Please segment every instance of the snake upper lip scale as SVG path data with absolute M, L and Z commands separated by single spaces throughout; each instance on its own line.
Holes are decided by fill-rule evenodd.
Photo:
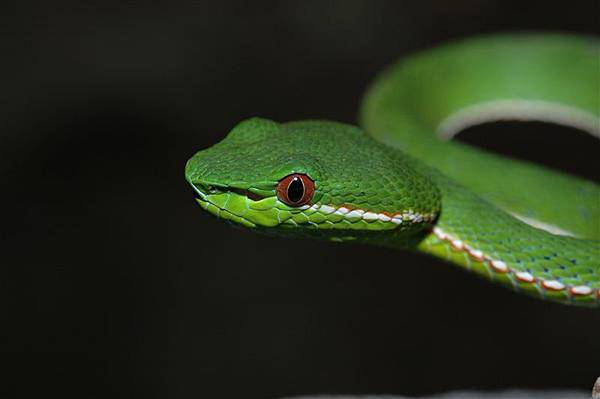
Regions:
M 312 120 L 283 123 L 255 117 L 237 124 L 222 142 L 195 154 L 186 164 L 186 179 L 194 188 L 198 203 L 209 212 L 238 225 L 292 237 L 310 237 L 335 241 L 355 241 L 422 252 L 442 259 L 516 291 L 565 304 L 600 307 L 600 187 L 595 183 L 520 161 L 505 158 L 448 139 L 467 126 L 495 120 L 537 120 L 573 126 L 600 137 L 598 97 L 600 76 L 597 71 L 600 43 L 595 38 L 557 34 L 507 34 L 469 39 L 452 43 L 405 58 L 381 74 L 368 89 L 360 110 L 361 128 L 342 123 Z

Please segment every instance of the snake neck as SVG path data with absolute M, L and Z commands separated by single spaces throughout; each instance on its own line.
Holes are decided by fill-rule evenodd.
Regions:
M 401 61 L 383 73 L 368 90 L 361 109 L 361 122 L 367 132 L 380 141 L 413 155 L 507 212 L 521 216 L 521 220 L 540 222 L 580 237 L 600 240 L 600 187 L 592 182 L 525 162 L 506 158 L 459 143 L 446 141 L 465 127 L 491 121 L 514 120 L 537 120 L 571 126 L 600 137 L 600 75 L 598 71 L 600 47 L 596 38 L 564 35 L 530 34 L 526 35 L 502 35 L 466 40 L 424 52 Z

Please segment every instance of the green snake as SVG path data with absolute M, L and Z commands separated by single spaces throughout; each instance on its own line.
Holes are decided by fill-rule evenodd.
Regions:
M 369 88 L 362 102 L 359 127 L 331 121 L 313 120 L 282 123 L 256 117 L 238 123 L 222 141 L 195 154 L 186 164 L 186 180 L 192 185 L 197 203 L 206 211 L 226 221 L 258 231 L 293 237 L 309 237 L 341 242 L 349 241 L 423 252 L 442 259 L 519 292 L 567 304 L 600 306 L 600 186 L 589 181 L 530 163 L 507 158 L 448 139 L 466 127 L 488 121 L 511 120 L 533 120 L 568 125 L 600 137 L 600 47 L 598 39 L 573 35 L 547 34 L 504 34 L 454 42 L 403 59 L 382 73 Z

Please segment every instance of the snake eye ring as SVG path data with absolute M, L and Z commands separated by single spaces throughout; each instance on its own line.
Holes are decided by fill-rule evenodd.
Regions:
M 314 195 L 315 187 L 313 180 L 304 174 L 294 173 L 280 180 L 277 186 L 277 195 L 280 200 L 289 206 L 296 207 L 304 205 L 310 201 Z

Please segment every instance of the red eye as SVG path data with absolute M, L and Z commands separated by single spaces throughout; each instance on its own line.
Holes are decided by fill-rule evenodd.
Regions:
M 277 186 L 277 195 L 280 200 L 290 206 L 300 206 L 309 202 L 313 196 L 315 188 L 314 183 L 307 175 L 301 174 L 292 174 L 282 179 Z

